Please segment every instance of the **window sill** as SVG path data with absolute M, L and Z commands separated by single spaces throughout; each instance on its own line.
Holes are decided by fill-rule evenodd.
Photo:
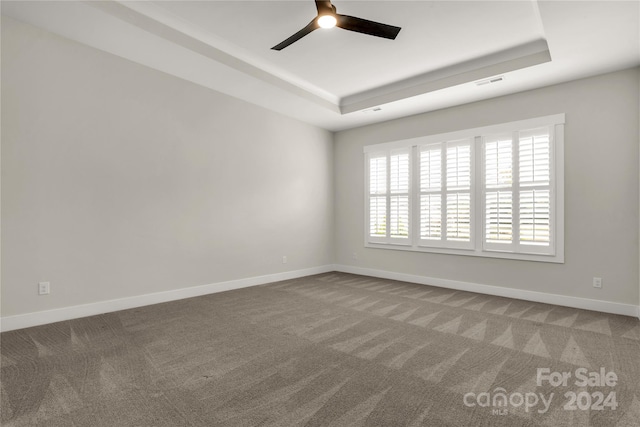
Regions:
M 364 246 L 367 248 L 382 249 L 405 251 L 429 253 L 434 253 L 450 255 L 469 256 L 504 259 L 526 261 L 554 263 L 564 264 L 564 253 L 559 253 L 552 255 L 504 252 L 468 249 L 439 248 L 418 246 L 414 245 L 404 245 L 366 242 Z

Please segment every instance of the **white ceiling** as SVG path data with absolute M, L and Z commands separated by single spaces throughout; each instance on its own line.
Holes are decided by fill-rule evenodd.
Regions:
M 313 0 L 273 1 L 17 2 L 1 1 L 2 13 L 86 44 L 330 130 L 339 130 L 489 98 L 616 70 L 640 65 L 640 2 L 636 1 L 353 1 L 333 0 L 338 12 L 403 27 L 396 40 L 388 40 L 339 29 L 317 30 L 280 52 L 269 49 L 303 27 L 317 15 Z M 478 86 L 474 82 L 498 75 L 505 77 L 500 83 Z
M 257 59 L 287 71 L 340 98 L 430 71 L 434 71 L 476 57 L 480 57 L 543 37 L 532 2 L 444 2 L 357 2 L 336 0 L 337 12 L 397 25 L 403 28 L 395 41 L 373 37 L 340 29 L 315 31 L 302 40 L 279 52 L 269 48 L 296 32 L 317 15 L 313 0 L 301 1 L 255 2 L 152 2 L 157 6 L 223 39 L 231 41 Z M 447 18 L 455 16 L 455 26 Z

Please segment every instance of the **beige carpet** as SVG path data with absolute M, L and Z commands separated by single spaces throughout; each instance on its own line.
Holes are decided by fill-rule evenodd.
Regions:
M 6 426 L 459 426 L 640 426 L 640 321 L 631 318 L 347 274 L 331 273 L 26 329 L 1 334 L 1 425 Z M 618 375 L 614 385 L 576 385 L 576 370 L 583 366 L 587 372 L 611 371 Z M 538 367 L 572 374 L 565 385 L 536 384 Z M 571 392 L 579 398 L 571 411 Z

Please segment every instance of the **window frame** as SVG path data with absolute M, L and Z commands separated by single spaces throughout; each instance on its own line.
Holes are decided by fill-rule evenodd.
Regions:
M 461 249 L 470 250 L 475 247 L 476 234 L 474 222 L 471 220 L 469 225 L 470 231 L 469 241 L 454 240 L 448 237 L 448 230 L 449 224 L 447 220 L 448 196 L 452 194 L 469 193 L 469 209 L 471 218 L 475 217 L 475 206 L 476 198 L 473 190 L 476 181 L 475 170 L 476 166 L 474 161 L 475 149 L 473 138 L 454 139 L 435 143 L 421 144 L 414 146 L 414 167 L 416 178 L 414 197 L 414 216 L 416 225 L 414 229 L 418 247 Z M 422 149 L 438 146 L 440 151 L 440 191 L 425 192 L 429 194 L 440 194 L 441 220 L 440 239 L 423 239 L 420 232 L 421 228 L 420 201 L 423 193 L 420 182 L 422 178 L 420 165 Z M 448 162 L 448 148 L 453 147 L 466 146 L 469 145 L 470 157 L 470 183 L 469 190 L 449 188 L 446 170 Z
M 409 139 L 365 146 L 363 150 L 365 162 L 364 247 L 374 248 L 495 258 L 558 263 L 564 263 L 564 134 L 565 114 L 556 114 L 547 116 Z M 518 251 L 505 250 L 499 246 L 485 244 L 486 213 L 485 208 L 485 144 L 484 137 L 490 135 L 522 132 L 549 126 L 550 164 L 550 211 L 549 216 L 551 237 L 548 249 L 535 252 L 535 245 L 515 245 Z M 441 222 L 441 240 L 422 239 L 420 225 L 420 198 L 422 194 L 420 182 L 420 149 L 430 145 L 441 144 L 441 167 L 444 171 L 446 160 L 446 143 L 466 139 L 471 139 L 471 198 L 470 245 L 442 244 L 447 232 L 447 222 Z M 386 152 L 388 165 L 391 152 L 399 149 L 408 149 L 410 154 L 409 171 L 409 225 L 410 229 L 408 239 L 392 240 L 370 239 L 369 234 L 369 154 Z M 519 152 L 520 139 L 512 139 L 512 161 L 514 165 L 519 161 L 515 152 Z M 514 178 L 512 182 L 512 199 L 515 207 L 515 191 L 521 191 Z M 446 218 L 446 196 L 442 196 L 441 201 L 442 219 Z M 520 241 L 519 229 L 515 225 L 512 231 L 513 241 Z M 439 194 L 446 194 L 446 178 L 441 175 L 441 189 Z M 512 219 L 513 224 L 520 221 L 520 217 L 513 214 Z M 517 174 L 517 165 L 512 173 Z M 523 246 L 530 250 L 521 250 Z M 519 145 L 516 151 L 514 145 Z
M 370 229 L 370 199 L 371 195 L 369 183 L 370 169 L 370 159 L 375 158 L 380 158 L 382 154 L 386 160 L 386 166 L 385 171 L 386 175 L 385 184 L 386 189 L 384 193 L 376 193 L 378 197 L 385 196 L 386 219 L 385 236 L 371 236 L 367 230 L 366 235 L 370 244 L 381 245 L 406 246 L 412 245 L 412 236 L 410 232 L 406 238 L 400 237 L 395 237 L 391 235 L 391 224 L 390 220 L 391 212 L 391 200 L 393 196 L 402 196 L 405 192 L 392 192 L 391 187 L 391 157 L 395 154 L 402 154 L 406 152 L 409 156 L 408 173 L 408 190 L 406 194 L 408 198 L 408 218 L 409 230 L 413 229 L 412 224 L 413 200 L 412 194 L 413 190 L 413 163 L 412 165 L 413 152 L 411 147 L 392 147 L 390 148 L 371 151 L 369 156 L 365 156 L 365 179 L 367 191 L 365 193 L 365 214 L 367 215 L 365 222 L 368 231 Z

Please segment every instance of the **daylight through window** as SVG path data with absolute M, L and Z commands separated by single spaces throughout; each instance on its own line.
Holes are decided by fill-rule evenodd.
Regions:
M 510 123 L 365 147 L 366 171 L 366 246 L 374 247 L 556 262 L 563 262 L 563 162 L 564 114 Z

